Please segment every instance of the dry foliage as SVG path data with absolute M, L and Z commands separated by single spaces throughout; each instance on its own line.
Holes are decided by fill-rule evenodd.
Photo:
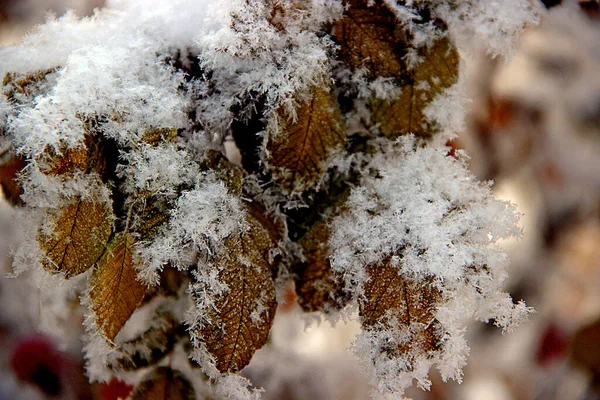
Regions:
M 54 229 L 52 233 L 48 234 L 40 231 L 38 239 L 41 248 L 45 255 L 41 262 L 48 271 L 62 273 L 68 278 L 83 273 L 93 266 L 104 252 L 105 246 L 111 233 L 112 217 L 112 210 L 103 202 L 92 199 L 73 198 L 70 202 L 47 217 Z
M 410 334 L 401 341 L 391 344 L 389 348 L 381 349 L 387 353 L 390 358 L 398 357 L 408 353 L 431 353 L 441 345 L 441 338 L 434 315 L 437 304 L 441 297 L 441 292 L 436 288 L 431 279 L 419 280 L 402 276 L 397 265 L 392 265 L 392 257 L 386 257 L 382 261 L 367 268 L 369 279 L 364 288 L 364 299 L 360 304 L 360 312 L 361 322 L 364 329 L 381 329 L 381 325 L 387 328 L 394 327 L 407 330 Z
M 217 369 L 222 372 L 237 372 L 249 363 L 255 351 L 263 346 L 268 338 L 276 307 L 275 288 L 271 275 L 271 263 L 269 259 L 269 253 L 273 245 L 268 233 L 253 217 L 248 217 L 248 227 L 246 231 L 227 239 L 224 244 L 225 251 L 218 255 L 212 264 L 219 272 L 219 280 L 227 283 L 228 289 L 217 301 L 214 312 L 207 316 L 207 322 L 198 334 L 204 339 L 208 351 L 215 359 Z
M 99 261 L 97 267 L 93 273 L 90 294 L 91 308 L 95 316 L 98 327 L 107 340 L 112 342 L 144 297 L 147 288 L 138 281 L 133 250 L 133 239 L 128 233 L 120 233 L 113 237 Z
M 276 131 L 271 133 L 267 144 L 268 158 L 268 163 L 272 167 L 275 179 L 288 189 L 305 189 L 315 185 L 323 175 L 327 161 L 333 150 L 340 147 L 345 141 L 346 133 L 344 125 L 335 96 L 331 88 L 316 86 L 310 90 L 310 99 L 302 103 L 296 110 L 297 117 L 294 121 L 281 109 L 277 111 L 278 126 Z

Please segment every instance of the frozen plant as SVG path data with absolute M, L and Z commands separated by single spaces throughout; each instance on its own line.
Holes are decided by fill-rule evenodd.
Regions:
M 280 292 L 293 279 L 301 308 L 338 321 L 357 311 L 363 328 L 353 348 L 369 370 L 375 395 L 399 395 L 414 382 L 427 389 L 429 368 L 436 365 L 444 379 L 460 380 L 469 350 L 463 337 L 466 318 L 475 318 L 511 329 L 531 312 L 523 303 L 515 304 L 502 289 L 507 259 L 493 246 L 498 239 L 520 234 L 515 206 L 493 199 L 488 185 L 477 182 L 466 168 L 464 154 L 450 154 L 443 145 L 460 128 L 465 100 L 458 85 L 460 54 L 454 38 L 466 34 L 493 54 L 508 54 L 526 24 L 536 23 L 536 13 L 526 0 L 484 2 L 477 0 L 237 0 L 113 1 L 90 18 L 78 19 L 69 14 L 38 27 L 17 46 L 0 48 L 0 115 L 3 187 L 18 209 L 24 238 L 14 254 L 14 272 L 26 272 L 47 292 L 59 283 L 71 289 L 55 293 L 76 294 L 86 310 L 84 348 L 89 379 L 104 382 L 116 377 L 135 386 L 130 399 L 149 398 L 166 390 L 172 398 L 257 398 L 261 392 L 239 373 L 268 339 Z M 239 164 L 224 151 L 227 138 L 233 138 L 242 158 Z

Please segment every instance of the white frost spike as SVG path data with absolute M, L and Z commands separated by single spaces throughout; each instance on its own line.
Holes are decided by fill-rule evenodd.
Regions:
M 506 257 L 493 247 L 499 239 L 522 234 L 517 225 L 519 216 L 514 205 L 494 199 L 488 185 L 477 182 L 467 168 L 464 161 L 447 156 L 445 149 L 416 148 L 413 137 L 405 137 L 374 157 L 366 169 L 377 171 L 377 177 L 364 177 L 361 187 L 354 189 L 347 203 L 348 212 L 334 219 L 329 246 L 333 249 L 332 268 L 344 277 L 346 286 L 356 300 L 361 301 L 367 277 L 366 266 L 376 264 L 383 256 L 400 253 L 397 267 L 405 279 L 432 279 L 442 296 L 433 313 L 443 335 L 443 345 L 431 353 L 408 354 L 393 359 L 383 350 L 387 343 L 397 343 L 410 334 L 406 327 L 392 324 L 370 327 L 357 337 L 354 348 L 363 363 L 372 369 L 372 384 L 381 393 L 391 392 L 402 393 L 415 379 L 421 388 L 429 387 L 427 377 L 430 366 L 437 365 L 444 379 L 460 379 L 468 350 L 462 335 L 465 319 L 474 318 L 484 321 L 495 319 L 495 324 L 509 330 L 525 319 L 531 311 L 522 302 L 516 305 L 501 286 L 506 276 Z
M 210 254 L 218 248 L 224 239 L 234 232 L 244 229 L 245 211 L 240 200 L 229 193 L 223 182 L 219 181 L 212 171 L 200 176 L 195 189 L 182 193 L 178 199 L 175 208 L 171 210 L 169 224 L 155 240 L 146 246 L 139 248 L 145 267 L 140 273 L 140 278 L 149 283 L 156 283 L 158 278 L 158 272 L 162 270 L 163 266 L 170 263 L 177 268 L 184 270 L 194 264 L 193 259 L 198 254 Z

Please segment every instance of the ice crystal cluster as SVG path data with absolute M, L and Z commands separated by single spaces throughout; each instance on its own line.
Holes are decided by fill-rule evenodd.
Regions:
M 466 318 L 477 318 L 510 329 L 524 319 L 530 310 L 502 290 L 507 260 L 494 246 L 498 239 L 520 234 L 515 206 L 493 199 L 489 185 L 477 182 L 465 166 L 466 155 L 441 147 L 459 128 L 465 102 L 458 85 L 460 58 L 473 49 L 457 47 L 465 35 L 493 55 L 509 55 L 523 28 L 536 22 L 536 13 L 527 0 L 478 1 L 472 0 L 235 0 L 111 1 L 92 17 L 79 19 L 69 14 L 39 26 L 18 45 L 0 49 L 1 186 L 17 208 L 24 239 L 14 253 L 14 272 L 28 274 L 62 306 L 78 297 L 85 310 L 85 354 L 89 379 L 103 382 L 115 377 L 137 385 L 131 399 L 147 398 L 160 391 L 174 398 L 257 398 L 261 392 L 239 373 L 266 342 L 283 288 L 293 280 L 301 308 L 337 320 L 358 313 L 363 329 L 353 347 L 371 377 L 374 396 L 399 395 L 416 380 L 420 387 L 429 388 L 428 370 L 435 365 L 445 379 L 460 380 L 469 350 L 463 337 Z M 233 139 L 242 161 L 224 150 Z

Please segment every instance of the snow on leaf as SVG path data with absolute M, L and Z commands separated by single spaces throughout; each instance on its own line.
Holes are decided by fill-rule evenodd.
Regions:
M 117 233 L 107 246 L 104 253 L 98 262 L 98 266 L 94 271 L 91 279 L 89 296 L 91 301 L 91 309 L 95 316 L 97 325 L 103 336 L 111 343 L 137 307 L 146 293 L 146 288 L 137 279 L 137 275 L 134 263 L 133 240 L 130 234 L 124 233 Z
M 41 262 L 45 269 L 51 272 L 63 273 L 67 278 L 83 273 L 95 264 L 102 254 L 111 232 L 111 228 L 113 217 L 110 205 L 92 198 L 75 197 L 60 208 L 49 212 L 46 223 L 51 224 L 54 229 L 50 233 L 40 230 L 37 240 L 43 253 Z
M 320 86 L 313 86 L 310 92 L 310 98 L 301 104 L 296 111 L 297 119 L 291 120 L 281 108 L 276 113 L 279 124 L 270 133 L 267 145 L 268 163 L 272 169 L 276 180 L 289 190 L 308 188 L 318 183 L 325 170 L 325 162 L 335 149 L 342 145 L 345 140 L 346 134 L 344 125 L 334 93 L 329 88 Z
M 331 267 L 344 278 L 346 288 L 358 302 L 364 329 L 355 341 L 354 350 L 371 372 L 371 382 L 379 393 L 402 393 L 415 379 L 420 387 L 429 388 L 428 374 L 431 367 L 437 366 L 444 380 L 451 379 L 460 380 L 468 351 L 464 335 L 464 320 L 474 318 L 486 322 L 493 319 L 497 325 L 509 330 L 526 319 L 531 310 L 521 302 L 516 304 L 501 286 L 506 274 L 506 258 L 493 245 L 499 238 L 519 235 L 518 215 L 513 205 L 493 199 L 489 186 L 474 180 L 464 161 L 447 156 L 445 149 L 415 147 L 415 137 L 405 136 L 383 148 L 365 168 L 373 171 L 373 176 L 363 176 L 361 185 L 354 188 L 346 204 L 346 211 L 332 220 L 329 245 L 332 250 Z
M 140 241 L 149 241 L 158 235 L 161 229 L 168 222 L 168 215 L 165 210 L 164 200 L 151 196 L 148 198 L 141 197 L 131 201 L 134 201 L 133 208 L 134 212 L 131 223 L 130 229 L 138 235 Z
M 442 38 L 429 48 L 418 49 L 423 55 L 423 61 L 417 65 L 414 69 L 402 77 L 404 81 L 401 92 L 397 98 L 391 100 L 374 98 L 369 101 L 368 105 L 371 110 L 371 124 L 379 129 L 381 134 L 391 139 L 410 133 L 427 138 L 432 136 L 433 132 L 432 128 L 428 126 L 424 111 L 436 96 L 455 83 L 458 77 L 459 56 L 454 47 L 447 38 Z
M 7 72 L 4 76 L 2 83 L 3 88 L 1 93 L 6 97 L 7 101 L 22 104 L 31 102 L 36 96 L 44 91 L 48 87 L 47 76 L 55 72 L 55 68 L 40 70 L 32 73 L 24 74 L 17 72 Z
M 219 281 L 227 285 L 227 290 L 217 296 L 214 309 L 205 316 L 206 320 L 199 329 L 191 328 L 191 334 L 202 341 L 215 361 L 217 369 L 221 372 L 237 372 L 249 363 L 255 351 L 261 348 L 267 341 L 276 307 L 275 290 L 269 258 L 269 252 L 273 245 L 268 233 L 253 217 L 247 217 L 248 226 L 244 232 L 235 234 L 224 240 L 223 249 L 212 262 L 212 268 L 217 268 Z M 193 293 L 196 297 L 204 295 L 201 293 Z
M 299 242 L 302 247 L 306 261 L 297 267 L 298 271 L 298 276 L 296 280 L 296 290 L 300 306 L 307 312 L 339 310 L 345 306 L 349 299 L 343 289 L 341 281 L 336 276 L 330 265 L 328 244 L 330 229 L 326 222 L 317 222 Z
M 239 196 L 242 192 L 243 182 L 246 172 L 240 167 L 232 163 L 220 152 L 212 150 L 206 152 L 204 163 L 208 168 L 213 170 L 218 178 L 225 183 L 226 186 L 232 194 Z
M 402 276 L 397 266 L 393 265 L 393 257 L 389 256 L 377 263 L 367 267 L 368 280 L 364 286 L 364 298 L 360 303 L 360 315 L 363 328 L 369 330 L 388 329 L 392 326 L 405 328 L 408 335 L 401 340 L 390 343 L 388 348 L 379 349 L 388 357 L 405 357 L 408 353 L 412 358 L 429 354 L 436 351 L 441 340 L 434 315 L 436 303 L 440 301 L 441 293 L 432 283 L 431 279 L 418 280 L 407 278 Z M 408 356 L 405 370 L 409 371 L 415 367 Z
M 393 13 L 383 5 L 377 4 L 369 5 L 370 1 L 362 0 L 344 1 L 347 5 L 343 17 L 334 24 L 333 36 L 340 45 L 340 58 L 350 69 L 355 70 L 366 67 L 371 77 L 392 77 L 400 75 L 407 69 L 401 57 L 406 53 L 408 44 L 406 34 L 397 21 Z
M 52 147 L 48 147 L 39 157 L 37 161 L 41 161 L 40 166 L 40 170 L 44 173 L 50 175 L 72 175 L 79 171 L 88 172 L 95 172 L 101 175 L 105 168 L 105 163 L 102 152 L 102 145 L 90 130 L 85 135 L 83 142 L 77 146 L 69 147 L 64 146 L 58 151 Z M 86 125 L 95 124 L 88 120 L 86 120 Z
M 180 372 L 167 367 L 161 367 L 147 375 L 143 381 L 138 385 L 129 397 L 130 400 L 192 400 L 196 399 L 196 395 L 192 385 Z

